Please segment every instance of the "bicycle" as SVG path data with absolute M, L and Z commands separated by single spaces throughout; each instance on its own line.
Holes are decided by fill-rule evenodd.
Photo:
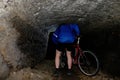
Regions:
M 77 42 L 78 43 L 74 45 L 75 50 L 73 51 L 75 51 L 75 55 L 73 57 L 73 64 L 77 64 L 80 71 L 84 74 L 88 76 L 92 76 L 96 75 L 99 70 L 99 66 L 100 68 L 99 63 L 97 56 L 92 52 L 88 50 L 84 50 L 84 51 L 80 48 L 79 44 L 80 38 L 78 38 Z M 67 64 L 66 54 L 64 50 L 61 56 L 60 63 L 60 65 L 63 69 Z

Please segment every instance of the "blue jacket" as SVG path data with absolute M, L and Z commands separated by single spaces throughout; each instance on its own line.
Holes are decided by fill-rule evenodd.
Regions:
M 60 26 L 59 26 L 53 34 L 52 39 L 55 44 L 60 43 L 73 43 L 75 40 L 77 35 L 78 37 L 80 35 L 80 31 L 78 25 L 76 24 L 64 24 Z

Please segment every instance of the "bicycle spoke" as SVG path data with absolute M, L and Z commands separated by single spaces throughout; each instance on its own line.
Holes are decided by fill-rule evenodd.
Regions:
M 94 54 L 89 51 L 85 51 L 82 55 L 83 56 L 79 56 L 79 65 L 78 65 L 80 69 L 85 75 L 90 75 L 88 76 L 95 75 L 96 74 L 99 68 L 99 64 L 98 60 Z

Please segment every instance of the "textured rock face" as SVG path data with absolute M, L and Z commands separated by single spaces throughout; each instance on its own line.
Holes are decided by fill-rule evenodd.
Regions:
M 118 0 L 0 0 L 0 50 L 0 54 L 4 57 L 5 63 L 6 61 L 10 68 L 13 67 L 14 69 L 16 68 L 20 68 L 23 66 L 30 66 L 35 64 L 39 62 L 43 59 L 44 59 L 47 48 L 48 36 L 49 32 L 50 32 L 55 29 L 51 25 L 55 24 L 59 24 L 65 22 L 75 22 L 79 23 L 81 27 L 81 31 L 83 34 L 87 34 L 91 32 L 91 31 L 95 31 L 97 34 L 97 31 L 102 30 L 111 29 L 115 29 L 114 32 L 117 32 L 117 34 L 119 40 L 120 32 L 120 27 L 119 29 L 120 23 L 120 1 Z M 118 49 L 120 45 L 118 42 Z M 101 43 L 97 44 L 101 46 Z M 111 35 L 111 33 L 107 35 Z
M 49 24 L 62 22 L 66 21 L 70 19 L 70 21 L 77 21 L 81 19 L 81 17 L 84 18 L 93 10 L 97 8 L 99 4 L 101 4 L 103 0 L 56 0 L 58 1 L 54 0 L 48 0 L 50 1 L 44 0 L 32 0 L 28 1 L 30 0 L 22 1 L 24 0 L 17 1 L 19 0 L 15 0 L 15 4 L 17 4 L 15 8 L 16 12 L 21 18 L 29 20 L 30 22 L 31 23 L 37 26 L 39 26 L 39 25 L 47 23 L 47 25 Z
M 15 0 L 15 4 L 18 4 L 15 7 L 16 12 L 22 19 L 26 19 L 32 24 L 35 26 L 40 26 L 41 24 L 45 25 L 43 24 L 49 25 L 47 24 L 58 23 L 68 21 L 81 22 L 82 20 L 89 21 L 92 27 L 94 24 L 101 24 L 111 23 L 111 21 L 119 21 L 120 17 L 119 16 L 120 11 L 119 10 L 119 2 L 118 0 L 114 1 L 110 0 L 56 0 L 48 0 L 50 1 L 44 0 L 28 0 L 24 1 L 20 0 L 21 1 Z M 95 27 L 97 27 L 97 26 L 93 26 Z
M 0 70 L 1 68 L 0 73 L 0 79 L 3 80 L 7 77 L 9 73 L 9 69 L 5 61 L 4 60 L 2 55 L 0 53 Z

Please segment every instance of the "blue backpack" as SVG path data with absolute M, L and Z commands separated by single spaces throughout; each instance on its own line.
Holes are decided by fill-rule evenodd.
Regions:
M 52 36 L 52 40 L 55 44 L 60 43 L 73 43 L 75 39 L 76 36 L 80 35 L 80 31 L 77 24 L 64 24 L 60 26 L 59 26 L 53 34 Z
M 54 44 L 57 44 L 58 42 L 57 36 L 54 36 L 57 34 L 53 33 L 52 34 L 52 40 Z

